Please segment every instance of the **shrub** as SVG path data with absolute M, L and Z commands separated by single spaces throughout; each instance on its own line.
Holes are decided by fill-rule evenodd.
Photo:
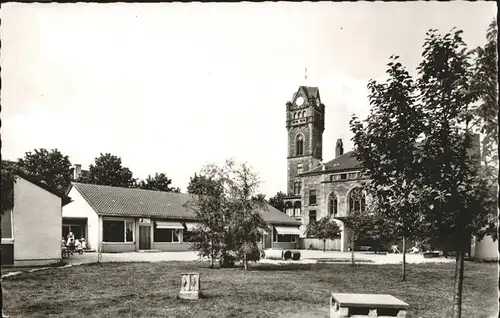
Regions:
M 232 255 L 228 254 L 224 254 L 219 260 L 221 269 L 222 268 L 233 268 L 235 264 L 235 257 Z

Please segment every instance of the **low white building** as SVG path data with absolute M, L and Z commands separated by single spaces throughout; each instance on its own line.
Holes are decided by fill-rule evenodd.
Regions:
M 15 177 L 13 196 L 14 205 L 12 210 L 5 211 L 1 219 L 1 253 L 2 265 L 27 266 L 46 265 L 59 262 L 61 258 L 61 241 L 62 207 L 70 202 L 70 198 L 54 190 L 32 177 L 19 173 Z
M 191 198 L 189 194 L 156 191 L 78 183 L 73 183 L 68 194 L 74 202 L 63 209 L 63 235 L 71 230 L 77 238 L 84 237 L 90 249 L 105 252 L 128 252 L 141 250 L 184 251 L 190 249 L 191 245 L 189 241 L 197 222 L 194 212 L 183 205 Z M 301 223 L 270 206 L 262 211 L 264 220 L 270 225 L 270 231 L 265 234 L 260 246 L 262 248 L 296 248 L 298 243 L 299 227 Z

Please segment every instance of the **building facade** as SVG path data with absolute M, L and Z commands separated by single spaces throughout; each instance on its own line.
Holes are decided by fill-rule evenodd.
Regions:
M 307 231 L 307 224 L 325 217 L 329 217 L 336 221 L 342 231 L 340 239 L 327 242 L 326 248 L 331 250 L 348 251 L 347 236 L 350 230 L 344 226 L 342 219 L 354 211 L 364 211 L 370 199 L 363 190 L 363 185 L 370 181 L 362 172 L 362 165 L 353 155 L 352 151 L 344 152 L 342 139 L 338 139 L 335 146 L 335 158 L 324 163 L 322 153 L 322 136 L 325 125 L 325 106 L 321 100 L 319 91 L 317 87 L 300 86 L 290 101 L 286 103 L 286 127 L 288 134 L 287 161 L 287 195 L 285 199 L 285 213 L 300 222 L 300 238 L 299 247 L 304 248 L 323 248 L 323 242 L 308 236 Z M 475 244 L 477 258 L 491 258 L 498 255 L 497 249 L 492 248 L 497 243 L 492 241 L 489 236 Z M 468 155 L 478 158 L 479 165 L 480 138 L 477 134 L 473 139 L 473 146 Z
M 30 176 L 19 174 L 15 176 L 13 196 L 14 196 L 14 205 L 12 209 L 4 212 L 1 219 L 1 228 L 2 236 L 1 241 L 2 265 L 29 266 L 47 265 L 61 261 L 61 244 L 60 229 L 62 225 L 62 207 L 70 202 L 70 198 L 52 189 Z
M 285 213 L 301 222 L 301 232 L 299 245 L 303 248 L 321 248 L 323 243 L 316 239 L 308 237 L 306 229 L 309 223 L 325 217 L 332 217 L 343 231 L 340 239 L 328 242 L 327 249 L 346 251 L 347 247 L 346 236 L 349 230 L 343 227 L 342 217 L 347 216 L 349 209 L 364 209 L 366 201 L 361 185 L 363 178 L 359 162 L 352 157 L 352 152 L 344 153 L 342 139 L 337 140 L 334 159 L 323 163 L 323 147 L 322 143 L 325 124 L 325 105 L 322 103 L 318 87 L 311 87 L 301 86 L 286 105 L 286 126 L 288 134 L 287 173 L 287 196 L 285 200 Z
M 73 183 L 69 193 L 74 203 L 63 208 L 63 235 L 70 230 L 75 234 L 76 238 L 85 237 L 90 249 L 102 252 L 126 252 L 151 250 L 164 251 L 188 251 L 191 247 L 190 238 L 193 236 L 199 221 L 193 211 L 184 205 L 190 200 L 190 195 L 186 194 L 78 183 Z M 299 240 L 299 222 L 268 205 L 268 209 L 261 210 L 264 221 L 269 225 L 269 230 L 265 232 L 259 245 L 261 249 L 272 248 L 290 249 L 297 248 Z

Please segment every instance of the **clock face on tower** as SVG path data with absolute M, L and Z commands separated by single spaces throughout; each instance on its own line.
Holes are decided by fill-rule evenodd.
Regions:
M 297 98 L 295 102 L 297 106 L 301 106 L 303 104 L 304 100 L 304 98 L 300 96 L 300 97 Z

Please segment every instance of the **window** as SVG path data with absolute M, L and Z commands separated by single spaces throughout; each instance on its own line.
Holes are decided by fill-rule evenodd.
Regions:
M 348 176 L 349 179 L 357 179 L 358 177 L 358 173 L 356 172 L 352 173 L 349 173 Z
M 183 223 L 184 228 L 182 234 L 183 238 L 183 242 L 192 242 L 194 237 L 195 237 L 197 232 L 195 228 L 194 227 L 190 227 L 185 223 Z
M 301 203 L 300 201 L 296 201 L 294 204 L 293 214 L 296 216 L 302 215 L 301 214 Z
M 298 156 L 303 155 L 303 136 L 302 134 L 298 134 L 296 138 L 296 155 Z
M 134 222 L 129 220 L 127 220 L 126 222 L 125 220 L 126 228 L 126 242 L 133 242 L 133 234 Z
M 332 192 L 329 196 L 328 204 L 329 214 L 330 215 L 335 215 L 337 214 L 338 206 L 338 201 L 336 196 L 335 193 Z
M 314 189 L 309 191 L 309 205 L 315 205 L 317 204 L 316 195 L 316 190 Z
M 288 216 L 293 216 L 293 207 L 291 202 L 287 202 L 285 205 L 285 211 Z
M 316 221 L 316 210 L 311 210 L 313 211 L 309 211 L 309 223 L 317 222 Z
M 12 210 L 9 210 L 4 212 L 4 213 L 1 217 L 1 231 L 2 233 L 1 238 L 4 239 L 11 239 L 13 238 L 12 219 Z
M 304 164 L 300 163 L 298 164 L 297 165 L 297 174 L 301 174 L 303 171 L 303 165 Z
M 277 234 L 277 232 L 274 228 L 273 231 L 273 242 L 288 243 L 296 243 L 296 235 L 292 235 L 286 234 L 285 235 Z
M 346 180 L 347 178 L 347 174 L 343 173 L 345 174 L 341 174 L 340 177 L 341 180 Z
M 349 194 L 349 214 L 356 213 L 364 212 L 365 210 L 365 204 L 366 204 L 364 195 L 361 188 L 354 188 Z
M 301 183 L 300 181 L 296 181 L 295 183 L 294 181 L 294 195 L 300 195 L 301 193 Z
M 156 228 L 155 226 L 154 233 L 154 242 L 163 242 L 176 243 L 180 242 L 180 237 L 183 233 L 182 229 L 168 229 Z
M 330 175 L 330 181 L 336 181 L 340 180 L 341 175 L 339 174 L 333 174 L 335 175 Z
M 103 242 L 133 242 L 133 237 L 134 221 L 126 220 L 128 221 L 120 220 L 103 220 Z

